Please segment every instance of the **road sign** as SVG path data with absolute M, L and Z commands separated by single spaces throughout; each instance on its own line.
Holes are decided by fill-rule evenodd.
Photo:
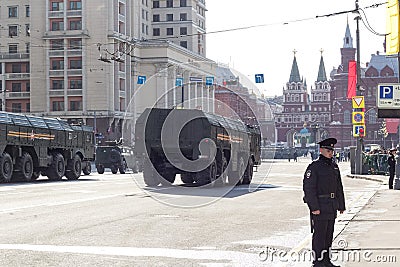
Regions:
M 400 109 L 400 84 L 379 84 L 378 86 L 377 99 L 377 103 L 378 109 L 381 108 L 386 108 L 390 109 L 394 108 L 396 109 Z
M 203 78 L 201 77 L 189 77 L 190 82 L 203 82 Z
M 180 77 L 178 78 L 176 78 L 175 86 L 183 86 L 183 83 L 184 79 Z
M 206 85 L 213 85 L 214 83 L 214 77 L 206 77 Z
M 366 130 L 365 125 L 353 125 L 353 137 L 365 137 L 366 135 Z
M 138 84 L 145 84 L 146 80 L 146 76 L 138 76 L 137 83 Z
M 364 96 L 355 96 L 353 97 L 352 98 L 352 107 L 355 108 L 365 108 L 365 105 Z
M 264 83 L 264 74 L 255 74 L 255 82 L 258 83 Z
M 352 124 L 358 124 L 356 125 L 365 124 L 365 116 L 364 112 L 353 112 L 352 115 Z

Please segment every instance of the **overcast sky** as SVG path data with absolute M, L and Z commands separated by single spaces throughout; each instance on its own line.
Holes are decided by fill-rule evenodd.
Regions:
M 206 4 L 208 10 L 206 14 L 207 26 L 207 57 L 215 61 L 224 63 L 246 75 L 253 81 L 255 73 L 263 73 L 265 78 L 265 84 L 258 84 L 261 91 L 267 96 L 282 95 L 282 89 L 289 79 L 293 58 L 293 50 L 297 51 L 296 56 L 300 73 L 306 80 L 309 88 L 317 78 L 319 64 L 322 48 L 328 78 L 331 70 L 339 65 L 341 60 L 340 48 L 343 47 L 343 40 L 348 19 L 353 41 L 353 45 L 356 49 L 356 23 L 354 19 L 356 15 L 352 13 L 320 18 L 314 17 L 355 9 L 355 0 L 336 0 L 332 1 L 320 0 L 289 0 L 285 1 L 257 0 L 236 1 L 228 0 L 207 0 Z M 379 51 L 383 54 L 383 45 L 384 37 L 375 35 L 366 29 L 364 25 L 360 20 L 360 40 L 361 62 L 363 67 L 370 59 L 371 55 Z M 371 5 L 386 2 L 382 0 L 359 0 L 359 6 L 364 10 L 370 26 L 378 33 L 386 33 L 386 5 L 382 5 L 376 8 L 365 8 Z M 255 25 L 268 25 L 254 28 L 212 34 L 211 32 L 228 29 L 232 29 Z

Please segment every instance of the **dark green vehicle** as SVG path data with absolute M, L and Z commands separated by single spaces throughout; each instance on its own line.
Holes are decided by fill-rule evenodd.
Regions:
M 121 174 L 125 174 L 128 169 L 128 163 L 130 159 L 129 156 L 129 151 L 132 151 L 132 149 L 126 146 L 119 145 L 116 141 L 115 143 L 110 143 L 106 146 L 98 146 L 96 149 L 96 154 L 95 165 L 98 173 L 103 175 L 105 168 L 109 168 L 114 175 L 119 171 Z M 134 166 L 130 163 L 130 167 Z
M 32 116 L 21 114 L 5 112 L 0 112 L 0 182 L 21 181 L 31 181 L 37 179 L 40 175 L 47 176 L 49 180 L 61 180 L 64 175 L 70 180 L 75 180 L 80 177 L 82 170 L 85 175 L 91 174 L 91 166 L 90 161 L 94 161 L 94 137 L 93 128 L 85 125 L 72 125 L 65 121 L 60 119 Z

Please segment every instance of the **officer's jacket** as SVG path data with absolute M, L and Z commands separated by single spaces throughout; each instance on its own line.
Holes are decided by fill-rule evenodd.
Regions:
M 312 162 L 308 167 L 304 175 L 303 182 L 304 200 L 307 204 L 310 210 L 311 211 L 320 210 L 320 215 L 313 216 L 316 219 L 332 219 L 336 218 L 337 212 L 339 210 L 345 210 L 345 204 L 344 195 L 340 172 L 337 164 L 333 160 L 320 155 L 318 160 Z
M 393 171 L 395 170 L 395 166 L 396 162 L 395 158 L 393 154 L 390 154 L 387 161 L 388 161 L 389 169 Z

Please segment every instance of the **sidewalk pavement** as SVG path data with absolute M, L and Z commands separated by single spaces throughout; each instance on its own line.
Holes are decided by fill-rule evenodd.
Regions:
M 347 177 L 358 179 L 363 179 L 380 182 L 381 186 L 376 193 L 372 192 L 364 194 L 359 200 L 360 206 L 348 211 L 344 215 L 338 217 L 337 226 L 337 230 L 333 245 L 333 258 L 336 263 L 342 266 L 400 266 L 400 190 L 388 190 L 388 176 L 380 175 L 355 175 L 349 174 Z

